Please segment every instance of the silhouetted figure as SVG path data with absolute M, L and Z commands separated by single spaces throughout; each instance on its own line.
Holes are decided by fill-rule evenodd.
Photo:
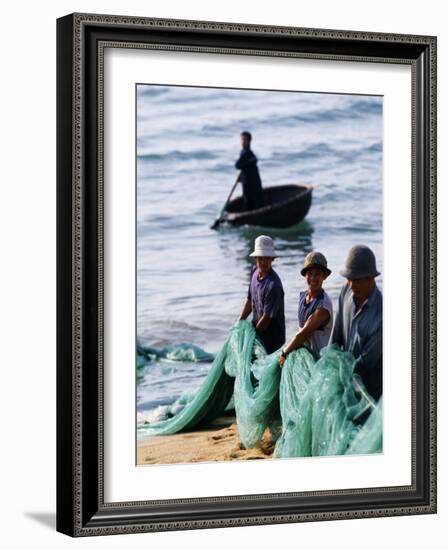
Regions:
M 243 197 L 246 210 L 253 210 L 264 206 L 264 200 L 261 180 L 257 165 L 257 158 L 250 147 L 252 137 L 250 133 L 245 131 L 240 134 L 242 148 L 240 156 L 235 165 L 241 172 L 239 180 L 242 184 L 243 190 Z

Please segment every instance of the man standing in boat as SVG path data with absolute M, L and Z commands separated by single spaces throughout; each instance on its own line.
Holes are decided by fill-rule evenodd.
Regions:
M 256 258 L 256 266 L 252 267 L 250 282 L 246 301 L 241 312 L 240 320 L 245 320 L 252 312 L 252 322 L 258 336 L 263 343 L 267 352 L 272 353 L 280 348 L 285 341 L 284 290 L 279 276 L 272 268 L 272 263 L 276 255 L 273 241 L 270 237 L 262 235 L 255 240 L 255 249 L 249 256 Z
M 375 277 L 380 274 L 376 268 L 376 259 L 371 249 L 362 245 L 357 245 L 350 249 L 345 265 L 341 273 L 348 281 L 341 290 L 339 301 L 339 308 L 335 321 L 330 339 L 330 344 L 337 344 L 347 351 L 351 352 L 355 358 L 354 372 L 360 375 L 367 390 L 374 399 L 378 400 L 382 394 L 382 295 L 375 282 Z
M 243 131 L 240 136 L 242 149 L 239 157 L 235 165 L 240 172 L 239 180 L 242 184 L 243 190 L 243 197 L 246 211 L 264 207 L 264 201 L 261 180 L 257 165 L 257 158 L 250 147 L 252 138 L 251 134 L 247 131 Z

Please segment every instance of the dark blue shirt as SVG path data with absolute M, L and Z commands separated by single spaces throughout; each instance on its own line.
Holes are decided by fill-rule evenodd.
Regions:
M 263 279 L 259 280 L 259 272 L 258 268 L 254 267 L 251 273 L 251 278 L 248 291 L 248 298 L 251 302 L 254 327 L 263 315 L 267 314 L 271 320 L 268 326 L 259 336 L 269 354 L 279 349 L 285 341 L 284 291 L 281 281 L 277 273 L 272 268 L 269 272 Z
M 339 345 L 345 350 L 351 352 L 355 358 L 355 372 L 359 373 L 369 393 L 378 400 L 382 393 L 382 294 L 376 285 L 367 301 L 357 310 L 351 289 L 346 284 L 341 291 L 339 299 L 339 309 L 335 321 L 329 343 Z
M 245 147 L 240 151 L 240 156 L 234 166 L 241 171 L 239 180 L 241 181 L 243 189 L 243 197 L 246 209 L 249 210 L 260 208 L 264 206 L 264 201 L 261 180 L 257 165 L 257 159 L 254 153 L 249 147 Z

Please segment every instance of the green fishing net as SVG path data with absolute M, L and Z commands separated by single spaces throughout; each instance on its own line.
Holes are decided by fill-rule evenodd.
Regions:
M 225 410 L 231 399 L 233 393 L 234 381 L 224 370 L 224 364 L 227 353 L 226 343 L 215 358 L 208 374 L 197 392 L 193 396 L 187 395 L 182 396 L 172 405 L 171 410 L 180 410 L 174 417 L 147 424 L 139 424 L 138 431 L 138 436 L 168 435 L 187 430 L 208 422 L 221 415 Z
M 289 354 L 283 368 L 279 367 L 278 352 L 268 355 L 257 337 L 252 324 L 246 321 L 239 321 L 231 329 L 223 346 L 215 358 L 208 374 L 196 394 L 186 400 L 184 396 L 181 411 L 170 419 L 139 426 L 139 435 L 167 435 L 194 428 L 221 415 L 229 405 L 232 395 L 240 439 L 245 448 L 258 446 L 267 427 L 273 427 L 280 417 L 282 427 L 281 434 L 275 445 L 274 456 L 279 458 L 288 457 L 375 453 L 382 451 L 382 402 L 376 403 L 365 389 L 359 376 L 353 373 L 354 358 L 350 353 L 341 351 L 333 347 L 327 347 L 322 351 L 320 360 L 316 361 L 306 348 L 301 348 Z
M 348 453 L 350 448 L 353 454 L 380 452 L 381 446 L 382 420 L 381 410 L 366 391 L 360 378 L 353 373 L 354 358 L 350 353 L 341 351 L 333 347 L 328 347 L 321 351 L 321 358 L 317 362 L 304 347 L 289 354 L 282 370 L 280 389 L 281 414 L 283 423 L 282 434 L 276 445 L 274 456 L 283 457 L 338 455 Z M 373 411 L 366 425 L 362 426 L 360 422 L 364 415 Z
M 146 347 L 139 344 L 137 346 L 137 369 L 142 368 L 146 365 L 146 361 L 164 358 L 174 361 L 195 362 L 204 362 L 213 361 L 214 357 L 212 354 L 206 352 L 199 347 L 192 344 L 183 343 L 175 346 L 171 346 L 160 349 L 151 347 Z

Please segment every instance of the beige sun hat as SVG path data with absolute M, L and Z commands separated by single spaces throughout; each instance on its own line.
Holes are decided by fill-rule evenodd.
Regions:
M 254 251 L 249 255 L 252 257 L 270 257 L 274 258 L 277 257 L 274 245 L 273 239 L 268 236 L 262 235 L 257 237 L 255 241 Z
M 317 251 L 312 251 L 306 256 L 303 267 L 300 273 L 303 277 L 309 269 L 316 268 L 321 269 L 327 277 L 331 274 L 331 270 L 327 266 L 327 261 L 324 255 Z

